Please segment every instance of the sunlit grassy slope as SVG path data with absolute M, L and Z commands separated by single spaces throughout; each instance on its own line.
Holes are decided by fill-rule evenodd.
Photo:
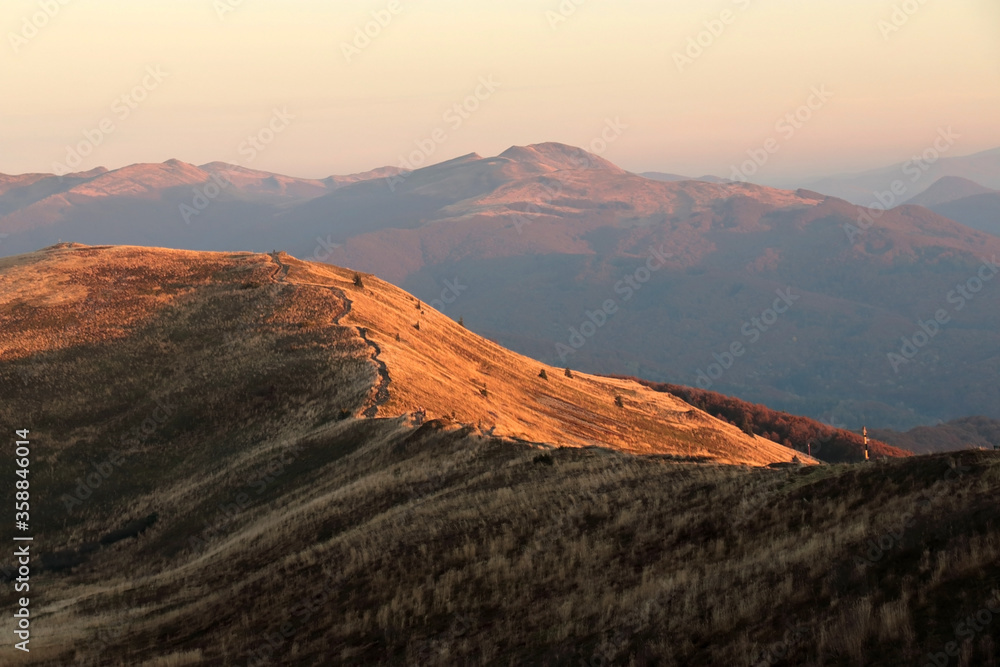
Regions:
M 344 410 L 353 415 L 398 417 L 422 411 L 428 418 L 447 417 L 499 436 L 555 446 L 595 446 L 647 454 L 655 453 L 722 462 L 760 465 L 791 460 L 797 453 L 763 438 L 755 438 L 675 398 L 629 381 L 573 373 L 572 377 L 504 349 L 472 333 L 394 286 L 367 275 L 357 288 L 353 272 L 324 265 L 305 263 L 285 255 L 202 253 L 120 247 L 62 247 L 4 260 L 1 266 L 0 354 L 13 364 L 6 369 L 23 379 L 48 362 L 72 361 L 110 402 L 123 406 L 178 392 L 212 393 L 221 406 L 239 396 L 248 404 L 283 404 L 289 396 L 298 396 L 296 426 L 289 436 Z M 58 404 L 75 398 L 70 385 L 50 397 Z M 51 419 L 69 420 L 73 412 L 50 405 Z M 40 384 L 28 382 L 27 395 Z
M 331 286 L 345 293 L 353 306 L 341 323 L 359 326 L 377 346 L 389 373 L 388 400 L 378 411 L 378 416 L 399 416 L 423 409 L 429 417 L 450 416 L 462 424 L 473 424 L 496 435 L 552 445 L 607 447 L 634 453 L 686 456 L 728 463 L 764 464 L 789 460 L 798 453 L 765 439 L 749 437 L 728 423 L 719 421 L 673 396 L 663 394 L 634 382 L 573 372 L 568 378 L 562 369 L 546 366 L 503 348 L 471 332 L 399 289 L 372 276 L 362 276 L 363 288 L 354 286 L 354 272 L 325 265 L 304 263 L 287 257 L 281 260 L 289 269 L 281 279 L 292 284 Z M 623 408 L 616 405 L 615 397 L 620 396 Z M 539 377 L 543 369 L 548 379 Z

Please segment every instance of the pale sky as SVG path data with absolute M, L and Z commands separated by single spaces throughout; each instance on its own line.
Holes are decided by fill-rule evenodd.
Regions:
M 772 137 L 779 147 L 755 179 L 762 182 L 878 167 L 901 161 L 929 146 L 939 127 L 951 126 L 962 135 L 954 155 L 1000 147 L 1000 2 L 989 0 L 589 0 L 561 0 L 576 11 L 560 16 L 560 0 L 360 0 L 349 2 L 294 0 L 5 0 L 0 6 L 0 173 L 49 172 L 67 160 L 67 146 L 84 144 L 79 169 L 178 159 L 197 164 L 219 160 L 306 178 L 351 173 L 399 162 L 423 143 L 427 164 L 472 152 L 493 156 L 510 146 L 554 140 L 593 149 L 610 119 L 626 126 L 605 145 L 602 155 L 629 170 L 724 175 Z M 832 92 L 791 135 L 775 123 L 808 101 L 813 87 Z M 345 57 L 344 48 L 372 18 L 372 11 L 392 18 L 365 47 Z M 701 32 L 702 52 L 679 68 L 677 58 Z M 892 25 L 893 7 L 905 5 L 916 12 Z M 470 110 L 445 114 L 477 91 L 482 99 L 469 99 Z M 263 132 L 259 150 L 247 148 L 247 137 Z M 275 124 L 275 108 L 295 117 Z M 145 81 L 134 100 L 119 100 Z M 500 85 L 491 91 L 479 83 L 490 78 Z

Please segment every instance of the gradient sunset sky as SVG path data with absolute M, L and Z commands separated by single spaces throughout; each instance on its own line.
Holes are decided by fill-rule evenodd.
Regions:
M 772 136 L 781 147 L 755 180 L 765 183 L 877 167 L 901 161 L 929 146 L 940 127 L 952 126 L 961 136 L 955 156 L 1000 147 L 1000 4 L 993 0 L 670 0 L 563 0 L 532 1 L 384 0 L 340 2 L 313 0 L 5 0 L 0 11 L 4 40 L 0 55 L 0 173 L 48 172 L 106 118 L 114 124 L 78 169 L 178 159 L 197 164 L 218 160 L 302 177 L 323 177 L 397 164 L 439 130 L 428 164 L 472 152 L 493 156 L 510 146 L 554 140 L 593 149 L 609 118 L 628 126 L 601 154 L 628 170 L 723 175 Z M 295 117 L 252 160 L 240 145 L 269 124 L 276 107 Z M 790 137 L 775 124 L 807 101 L 814 86 L 832 93 Z M 344 48 L 372 18 L 372 11 L 392 19 L 366 47 L 346 55 Z M 120 101 L 157 67 L 166 74 L 124 118 Z M 478 89 L 482 97 L 459 123 L 447 112 Z M 680 66 L 677 59 L 701 33 L 702 52 Z M 491 94 L 478 82 L 491 78 L 500 85 Z M 38 17 L 44 5 L 55 15 Z

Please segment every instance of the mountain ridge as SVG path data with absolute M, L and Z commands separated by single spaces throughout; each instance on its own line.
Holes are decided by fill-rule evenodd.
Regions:
M 183 307 L 200 293 L 233 288 L 247 296 L 264 289 L 257 304 L 268 304 L 266 293 L 285 296 L 275 303 L 294 303 L 294 311 L 257 314 L 258 319 L 241 322 L 249 339 L 269 320 L 284 321 L 286 327 L 300 327 L 290 339 L 299 341 L 286 354 L 304 346 L 319 354 L 326 348 L 320 341 L 339 340 L 325 366 L 341 364 L 338 349 L 351 350 L 344 360 L 359 368 L 367 366 L 367 380 L 345 383 L 345 390 L 366 398 L 349 411 L 354 415 L 394 420 L 446 419 L 460 426 L 471 426 L 493 437 L 549 446 L 612 448 L 634 454 L 664 454 L 694 460 L 765 465 L 789 460 L 813 461 L 804 455 L 764 439 L 748 435 L 670 396 L 659 394 L 632 382 L 574 373 L 531 361 L 483 339 L 403 291 L 370 275 L 301 261 L 279 252 L 269 255 L 191 252 L 117 246 L 102 247 L 62 244 L 37 253 L 0 260 L 0 318 L 5 332 L 17 331 L 17 336 L 0 334 L 0 353 L 8 362 L 35 363 L 39 357 L 71 354 L 72 350 L 109 336 L 120 339 L 167 307 L 182 309 L 173 316 L 180 323 L 192 317 Z M 75 322 L 56 348 L 49 342 L 54 327 L 68 318 Z M 178 292 L 166 288 L 168 272 L 171 284 L 184 284 L 184 271 L 199 278 Z M 85 309 L 96 293 L 107 304 L 92 315 Z M 95 281 L 90 275 L 115 276 Z

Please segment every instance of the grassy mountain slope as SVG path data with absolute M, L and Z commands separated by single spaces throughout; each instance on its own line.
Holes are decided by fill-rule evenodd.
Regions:
M 379 417 L 396 417 L 422 411 L 431 416 L 448 416 L 464 424 L 473 424 L 495 435 L 531 442 L 575 446 L 604 446 L 634 453 L 659 453 L 709 459 L 729 463 L 763 464 L 789 460 L 795 453 L 768 440 L 746 435 L 729 424 L 715 420 L 674 397 L 650 390 L 637 382 L 575 373 L 568 378 L 563 371 L 513 353 L 473 333 L 399 289 L 372 276 L 363 276 L 363 288 L 356 288 L 352 271 L 281 257 L 286 270 L 282 280 L 299 285 L 328 286 L 346 293 L 353 306 L 342 323 L 357 326 L 377 348 L 391 378 L 386 403 L 376 410 Z M 547 378 L 539 377 L 544 368 Z
M 102 549 L 75 570 L 36 575 L 37 645 L 26 665 L 266 664 L 593 665 L 786 664 L 911 665 L 955 639 L 955 624 L 1000 601 L 998 514 L 991 492 L 1000 481 L 1000 457 L 986 454 L 894 460 L 888 464 L 771 470 L 682 463 L 581 449 L 558 449 L 549 454 L 431 422 L 408 434 L 387 420 L 347 420 L 277 459 L 261 496 L 255 483 L 219 487 L 215 514 L 203 517 L 192 500 L 164 497 L 156 506 L 162 519 L 140 536 Z M 996 666 L 996 623 L 959 640 L 966 665 Z M 109 507 L 96 497 L 85 511 L 96 518 Z M 237 492 L 251 496 L 244 508 Z
M 32 651 L 17 662 L 36 665 L 457 664 L 758 664 L 772 654 L 812 664 L 910 664 L 954 638 L 953 622 L 981 609 L 999 587 L 996 489 L 1000 460 L 990 452 L 894 460 L 884 464 L 769 468 L 716 463 L 795 453 L 744 435 L 669 395 L 626 382 L 549 370 L 546 389 L 534 389 L 538 365 L 504 352 L 429 309 L 420 315 L 413 298 L 366 275 L 358 288 L 351 273 L 298 262 L 287 256 L 65 246 L 0 262 L 0 422 L 32 431 Z M 995 665 L 995 623 L 963 646 L 970 664 Z M 561 418 L 565 448 L 536 447 L 501 434 L 555 432 Z M 482 381 L 501 418 L 487 423 L 490 407 L 469 400 Z M 586 448 L 588 423 L 609 445 Z M 568 415 L 531 395 L 580 407 Z M 877 554 L 867 541 L 899 533 Z M 435 409 L 449 395 L 457 418 Z M 14 593 L 4 586 L 0 606 L 13 608 Z M 0 632 L 10 637 L 13 618 L 0 618 Z M 646 430 L 654 415 L 665 414 L 657 432 Z M 430 419 L 420 424 L 412 406 L 424 407 Z M 621 410 L 617 431 L 604 410 Z M 704 454 L 679 450 L 689 438 Z
M 807 418 L 772 410 L 763 405 L 755 404 L 714 392 L 688 387 L 637 380 L 641 384 L 663 392 L 667 392 L 716 417 L 739 427 L 745 432 L 754 434 L 803 452 L 811 452 L 813 456 L 823 461 L 835 463 L 864 461 L 864 439 L 862 435 Z M 870 458 L 883 457 L 901 457 L 910 456 L 912 452 L 885 443 L 874 438 L 869 439 L 869 454 Z M 922 453 L 945 450 L 926 450 Z

